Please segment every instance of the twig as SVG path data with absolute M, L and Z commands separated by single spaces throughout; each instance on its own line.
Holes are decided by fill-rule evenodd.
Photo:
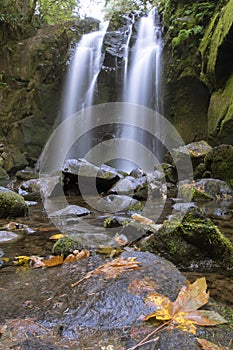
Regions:
M 134 350 L 138 348 L 140 346 L 146 344 L 148 340 L 151 336 L 155 334 L 161 330 L 171 322 L 171 320 L 168 320 L 168 321 L 159 326 L 150 333 L 143 339 L 137 344 L 133 347 L 126 350 Z M 157 338 L 156 339 L 157 341 Z

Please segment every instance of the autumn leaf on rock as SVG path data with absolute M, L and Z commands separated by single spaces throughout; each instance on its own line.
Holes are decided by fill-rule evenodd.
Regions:
M 182 287 L 176 300 L 172 303 L 168 298 L 163 295 L 156 293 L 148 295 L 147 300 L 153 303 L 157 307 L 156 311 L 146 316 L 144 320 L 148 320 L 155 317 L 157 320 L 170 321 L 169 327 L 171 328 L 175 327 L 191 333 L 196 334 L 196 329 L 195 324 L 202 326 L 213 326 L 219 324 L 226 323 L 226 321 L 217 313 L 213 311 L 203 310 L 197 310 L 208 302 L 209 297 L 209 293 L 206 292 L 207 286 L 205 277 L 197 279 L 193 284 L 188 284 Z
M 144 292 L 153 292 L 151 291 L 155 290 L 155 282 L 154 282 L 148 277 L 145 278 L 140 280 L 138 279 L 131 280 L 128 289 L 128 291 L 136 295 L 139 295 L 143 293 Z
M 229 350 L 229 348 L 217 346 L 217 345 L 204 339 L 198 338 L 196 338 L 198 342 L 202 347 L 203 350 Z
M 88 258 L 90 256 L 90 252 L 88 250 L 84 249 L 79 252 L 80 251 L 76 250 L 71 254 L 68 255 L 65 259 L 63 263 L 70 263 L 75 262 L 84 258 Z
M 45 265 L 47 267 L 52 267 L 57 266 L 63 264 L 64 260 L 64 259 L 63 255 L 59 255 L 61 256 L 51 256 L 47 259 L 43 259 L 42 261 Z
M 78 281 L 72 284 L 71 286 L 73 287 L 77 285 L 84 280 L 89 278 L 94 275 L 100 274 L 104 274 L 106 279 L 115 278 L 120 274 L 131 270 L 139 269 L 140 262 L 136 261 L 135 262 L 136 258 L 134 257 L 126 259 L 122 258 L 118 258 L 108 262 L 89 272 L 82 278 Z

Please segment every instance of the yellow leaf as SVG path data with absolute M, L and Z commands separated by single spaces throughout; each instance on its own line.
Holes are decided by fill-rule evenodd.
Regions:
M 0 260 L 1 260 L 6 263 L 10 261 L 10 258 L 6 257 L 1 257 Z
M 29 261 L 30 263 L 31 257 L 29 256 L 16 256 L 14 259 L 13 263 L 16 265 L 22 266 L 26 266 L 28 265 L 29 267 Z
M 198 342 L 202 347 L 203 350 L 229 350 L 229 348 L 217 346 L 217 345 L 204 339 L 198 338 L 196 338 Z
M 156 293 L 150 295 L 146 298 L 156 306 L 156 311 L 146 316 L 143 320 L 148 320 L 153 317 L 159 320 L 170 321 L 170 328 L 176 327 L 194 334 L 196 333 L 195 324 L 203 326 L 213 326 L 218 324 L 227 323 L 217 312 L 202 310 L 196 310 L 207 303 L 209 298 L 209 293 L 206 293 L 207 286 L 205 278 L 199 278 L 192 284 L 189 283 L 182 287 L 175 302 L 171 302 L 168 298 L 163 295 Z
M 58 240 L 67 236 L 66 234 L 56 234 L 51 236 L 50 235 L 49 239 L 54 240 Z
M 42 262 L 46 265 L 44 266 L 51 267 L 57 266 L 63 264 L 64 260 L 64 259 L 63 255 L 59 256 L 50 256 L 49 259 L 43 259 Z

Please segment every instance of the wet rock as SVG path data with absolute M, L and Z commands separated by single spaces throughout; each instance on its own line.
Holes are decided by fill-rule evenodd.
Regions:
M 107 192 L 123 175 L 115 169 L 109 166 L 105 165 L 98 167 L 90 163 L 84 159 L 70 159 L 65 161 L 62 170 L 63 175 L 64 191 L 67 193 L 80 194 L 80 189 L 86 193 L 96 193 L 96 188 L 99 193 L 103 192 Z
M 233 171 L 232 173 L 233 165 L 233 146 L 231 145 L 221 145 L 213 148 L 208 154 L 205 158 L 205 171 L 202 176 L 205 177 L 205 172 L 207 172 L 211 174 L 211 177 L 222 180 L 228 182 L 233 188 Z
M 18 188 L 18 193 L 24 197 L 25 199 L 30 201 L 41 200 L 41 197 L 46 198 L 50 198 L 48 197 L 62 195 L 63 193 L 61 180 L 59 176 L 49 176 L 47 177 L 45 176 L 38 179 L 33 179 L 23 182 Z
M 3 187 L 0 187 L 0 218 L 16 217 L 25 216 L 28 212 L 28 207 L 23 197 L 12 191 Z
M 79 206 L 75 205 L 70 205 L 65 208 L 59 210 L 49 214 L 49 217 L 54 218 L 52 217 L 62 218 L 77 217 L 84 216 L 90 214 L 90 211 L 84 207 Z
M 149 186 L 148 185 L 147 177 L 145 176 L 135 178 L 131 176 L 126 176 L 126 177 L 120 180 L 110 189 L 109 193 L 111 194 L 115 194 L 131 196 L 137 199 L 147 199 L 148 195 Z
M 185 199 L 189 199 L 194 201 L 198 201 L 219 200 L 228 200 L 232 199 L 233 195 L 233 191 L 231 187 L 225 182 L 217 179 L 213 179 L 209 178 L 211 179 L 204 179 L 191 183 L 192 184 L 188 183 L 180 186 L 180 192 L 181 196 Z
M 17 241 L 20 237 L 16 233 L 9 231 L 0 231 L 0 243 L 13 242 Z
M 155 234 L 153 234 L 144 240 L 142 249 L 162 254 L 176 264 L 180 264 L 183 266 L 190 266 L 190 256 L 193 261 L 205 258 L 211 258 L 221 265 L 231 267 L 233 266 L 233 246 L 229 239 L 224 236 L 213 222 L 208 218 L 204 214 L 199 208 L 190 208 L 185 214 L 179 213 L 164 221 L 162 228 Z
M 166 153 L 164 157 L 164 160 L 168 163 L 174 165 L 174 163 L 173 159 L 175 159 L 177 163 L 178 164 L 182 164 L 182 162 L 186 160 L 187 155 L 190 157 L 194 170 L 204 159 L 207 154 L 211 151 L 212 147 L 208 145 L 207 141 L 201 141 L 195 142 L 182 146 L 178 147 L 177 149 L 173 149 L 170 153 Z
M 18 181 L 25 181 L 38 178 L 39 177 L 39 173 L 37 172 L 32 168 L 25 168 L 25 169 L 17 171 L 15 175 Z
M 97 209 L 101 211 L 106 212 L 114 213 L 123 211 L 126 212 L 140 212 L 143 208 L 141 203 L 137 200 L 127 196 L 123 195 L 109 195 L 107 196 L 102 198 L 98 201 L 96 205 Z

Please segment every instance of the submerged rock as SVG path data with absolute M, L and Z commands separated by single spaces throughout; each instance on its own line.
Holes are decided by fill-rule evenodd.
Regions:
M 0 187 L 0 218 L 16 217 L 25 216 L 28 212 L 28 207 L 23 197 L 16 193 L 10 190 L 3 187 Z
M 101 198 L 96 204 L 97 209 L 101 211 L 106 212 L 114 213 L 123 211 L 126 212 L 140 212 L 143 208 L 142 204 L 139 201 L 128 196 L 122 195 L 108 195 L 108 196 Z
M 70 205 L 65 208 L 59 210 L 49 214 L 49 217 L 53 218 L 54 217 L 60 218 L 77 217 L 84 216 L 90 214 L 90 211 L 84 207 L 79 206 L 75 205 Z
M 13 232 L 9 231 L 0 231 L 0 243 L 4 243 L 12 241 L 17 241 L 20 237 L 19 235 Z

